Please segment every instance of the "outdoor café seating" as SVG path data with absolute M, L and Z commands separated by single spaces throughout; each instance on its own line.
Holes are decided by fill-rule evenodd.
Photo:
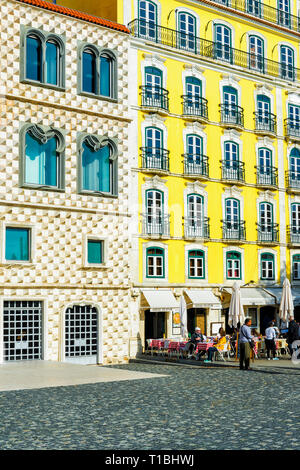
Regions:
M 146 354 L 165 356 L 165 357 L 181 359 L 188 357 L 187 347 L 189 340 L 176 339 L 172 338 L 161 338 L 157 339 L 147 339 L 147 345 Z M 236 351 L 237 346 L 236 341 L 227 336 L 227 342 L 222 351 L 220 350 L 216 351 L 213 358 L 216 360 L 220 359 L 224 361 L 228 360 L 231 356 L 232 360 L 237 357 L 239 353 L 239 350 Z M 214 346 L 216 342 L 216 338 L 212 337 L 208 337 L 206 341 L 198 343 L 192 354 L 192 358 L 196 359 L 199 354 L 205 355 L 210 347 Z M 263 359 L 267 357 L 264 337 L 254 337 L 255 345 L 253 352 L 253 359 Z M 286 339 L 282 338 L 277 338 L 275 342 L 276 344 L 276 355 L 279 357 L 283 357 L 289 354 L 288 345 Z

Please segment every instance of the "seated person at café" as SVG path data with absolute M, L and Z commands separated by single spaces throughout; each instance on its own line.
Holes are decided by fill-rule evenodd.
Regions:
M 212 360 L 213 354 L 219 350 L 219 351 L 223 351 L 227 341 L 226 338 L 226 334 L 223 328 L 221 328 L 219 334 L 220 332 L 220 337 L 216 345 L 208 349 L 208 356 L 207 360 L 203 361 L 206 363 L 212 362 Z
M 196 331 L 192 334 L 190 342 L 188 344 L 188 348 L 189 358 L 191 357 L 193 353 L 196 348 L 198 342 L 202 342 L 206 340 L 206 337 L 201 333 L 201 329 L 198 327 L 196 327 L 195 330 Z

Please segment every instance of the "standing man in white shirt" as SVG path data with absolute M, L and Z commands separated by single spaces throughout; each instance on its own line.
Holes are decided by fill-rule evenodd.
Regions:
M 270 359 L 270 351 L 272 351 L 273 359 L 274 360 L 279 360 L 276 356 L 276 346 L 275 342 L 276 336 L 276 332 L 272 322 L 270 322 L 267 329 L 265 331 L 265 341 L 267 352 L 267 357 L 269 361 Z

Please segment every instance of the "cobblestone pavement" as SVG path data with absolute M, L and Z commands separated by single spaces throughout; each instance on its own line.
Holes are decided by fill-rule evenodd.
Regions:
M 136 363 L 113 367 L 131 370 L 167 374 L 167 377 L 51 388 L 4 392 L 0 392 L 0 449 L 16 449 L 21 450 L 38 449 L 141 450 L 252 449 L 300 449 L 300 411 L 299 402 L 300 370 L 279 370 L 271 367 L 258 371 L 242 371 L 231 368 L 204 368 Z

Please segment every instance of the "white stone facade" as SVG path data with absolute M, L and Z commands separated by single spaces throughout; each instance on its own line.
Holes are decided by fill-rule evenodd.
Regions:
M 6 300 L 41 300 L 43 308 L 42 328 L 43 332 L 42 359 L 60 361 L 65 359 L 64 348 L 64 313 L 70 305 L 93 305 L 98 311 L 98 362 L 105 364 L 123 362 L 128 360 L 131 334 L 129 254 L 130 246 L 128 227 L 130 223 L 129 198 L 130 165 L 128 147 L 129 108 L 128 101 L 128 60 L 129 36 L 124 33 L 11 0 L 1 0 L 0 7 L 1 22 L 0 63 L 0 220 L 1 253 L 0 274 L 0 363 L 3 359 L 3 305 Z M 65 187 L 62 191 L 22 188 L 19 182 L 20 160 L 20 129 L 27 123 L 52 127 L 62 132 L 65 139 Z M 63 36 L 65 41 L 65 90 L 30 84 L 20 82 L 21 42 L 21 26 L 30 27 Z M 100 137 L 105 135 L 118 141 L 118 197 L 108 197 L 78 194 L 77 185 L 78 172 L 77 151 L 77 133 L 95 134 Z M 118 96 L 116 101 L 79 95 L 77 89 L 78 45 L 80 41 L 111 49 L 117 53 L 118 75 L 117 88 Z M 32 232 L 32 253 L 30 262 L 7 262 L 4 255 L 4 234 L 6 225 L 30 228 Z M 89 236 L 104 239 L 106 260 L 103 266 L 95 267 L 87 266 L 85 259 L 85 246 Z

